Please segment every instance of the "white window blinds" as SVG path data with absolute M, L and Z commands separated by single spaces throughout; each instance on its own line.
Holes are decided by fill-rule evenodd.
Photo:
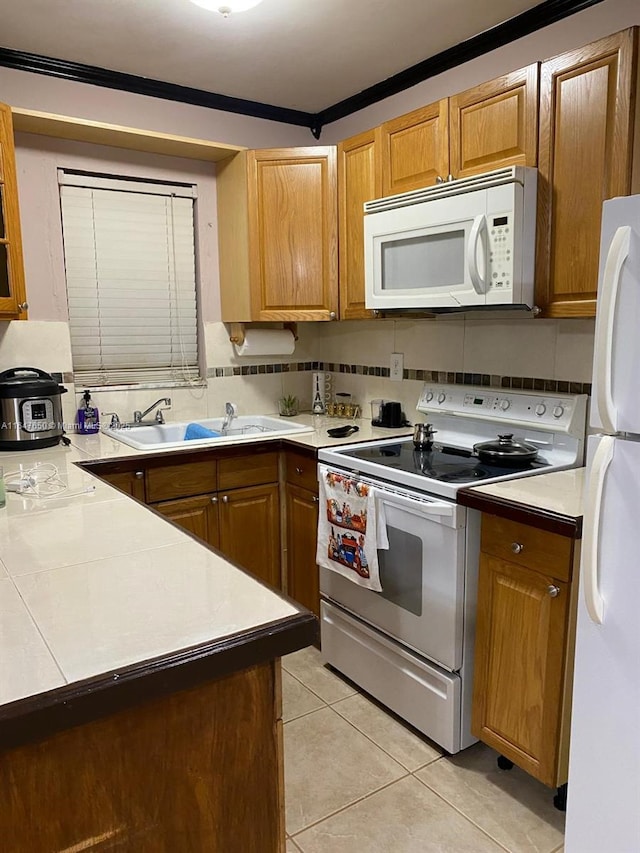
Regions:
M 187 382 L 199 378 L 198 360 L 194 237 L 194 188 L 105 178 L 61 172 L 59 176 L 72 353 L 75 381 L 88 386 L 156 382 Z

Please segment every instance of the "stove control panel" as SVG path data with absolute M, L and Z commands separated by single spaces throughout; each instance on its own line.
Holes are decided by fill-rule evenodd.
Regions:
M 584 395 L 553 394 L 529 391 L 514 391 L 510 389 L 491 389 L 472 386 L 431 384 L 427 383 L 424 387 L 416 410 L 426 413 L 436 412 L 493 421 L 497 423 L 528 425 L 532 427 L 560 432 L 570 432 L 575 419 L 581 419 L 583 428 L 586 399 Z

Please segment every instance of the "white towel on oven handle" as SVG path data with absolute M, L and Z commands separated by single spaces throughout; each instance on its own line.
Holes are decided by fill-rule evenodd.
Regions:
M 361 482 L 355 477 L 329 470 L 325 466 L 319 465 L 319 477 L 320 497 L 316 561 L 320 565 L 338 573 L 357 584 L 378 592 L 382 591 L 379 574 L 378 548 L 385 549 L 389 547 L 383 503 L 376 499 L 376 487 Z

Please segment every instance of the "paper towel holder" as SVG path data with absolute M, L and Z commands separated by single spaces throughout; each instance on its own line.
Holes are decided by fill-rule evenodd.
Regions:
M 229 340 L 237 346 L 237 347 L 242 346 L 245 340 L 245 328 L 246 324 L 241 322 L 233 322 L 229 324 L 230 329 Z M 296 342 L 298 340 L 297 327 L 297 322 L 284 322 L 281 328 L 290 330 Z

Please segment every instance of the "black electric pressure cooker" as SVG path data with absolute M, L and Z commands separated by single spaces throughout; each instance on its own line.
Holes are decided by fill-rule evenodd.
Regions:
M 50 374 L 36 368 L 18 367 L 0 372 L 0 450 L 23 450 L 50 447 L 58 444 L 64 432 L 61 395 L 68 390 L 57 383 Z

